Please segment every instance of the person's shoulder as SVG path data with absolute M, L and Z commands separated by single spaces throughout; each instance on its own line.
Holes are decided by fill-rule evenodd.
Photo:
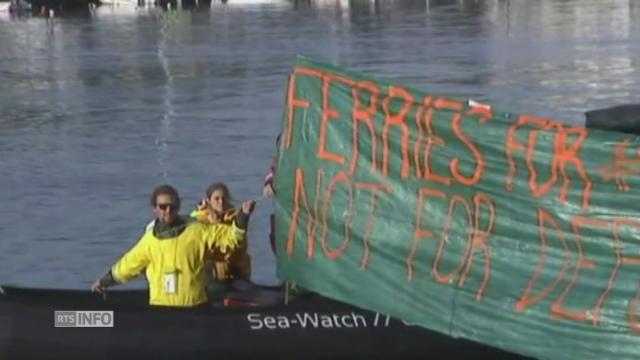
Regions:
M 147 224 L 144 229 L 143 235 L 149 232 L 150 231 L 152 231 L 155 225 L 156 221 L 156 219 L 154 219 Z
M 147 225 L 144 232 L 138 239 L 137 244 L 140 245 L 149 245 L 152 241 L 155 238 L 153 229 L 156 221 L 152 221 L 152 223 Z

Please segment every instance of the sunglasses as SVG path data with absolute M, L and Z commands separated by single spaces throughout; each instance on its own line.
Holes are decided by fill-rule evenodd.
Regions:
M 174 204 L 170 203 L 166 203 L 164 204 L 156 204 L 157 207 L 162 210 L 166 210 L 170 207 L 172 209 L 177 209 L 177 206 Z

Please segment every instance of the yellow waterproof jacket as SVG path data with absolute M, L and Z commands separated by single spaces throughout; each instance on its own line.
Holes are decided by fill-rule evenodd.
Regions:
M 248 252 L 247 241 L 244 241 L 240 246 L 231 251 L 220 254 L 215 254 L 213 266 L 215 279 L 222 281 L 233 279 L 243 279 L 250 280 L 251 274 L 251 258 Z M 212 217 L 209 208 L 193 210 L 189 216 L 203 223 L 211 223 Z M 238 210 L 231 209 L 224 214 L 220 222 L 224 224 L 232 224 L 237 216 Z M 248 235 L 245 232 L 245 237 Z
M 223 252 L 229 251 L 239 246 L 244 239 L 244 230 L 240 229 L 233 224 L 219 224 L 211 225 L 198 222 L 189 222 L 182 233 L 173 238 L 159 239 L 154 235 L 153 230 L 146 231 L 137 244 L 122 257 L 111 269 L 114 280 L 120 283 L 125 282 L 135 277 L 146 269 L 146 275 L 149 285 L 150 305 L 179 306 L 192 306 L 204 303 L 208 300 L 206 288 L 205 258 L 216 249 Z M 175 290 L 166 291 L 167 274 L 174 274 L 175 283 Z

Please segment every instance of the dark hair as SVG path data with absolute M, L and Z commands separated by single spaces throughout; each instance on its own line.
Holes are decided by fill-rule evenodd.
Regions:
M 150 201 L 150 205 L 155 208 L 156 204 L 156 201 L 159 195 L 168 195 L 171 197 L 177 208 L 180 208 L 180 198 L 178 193 L 176 189 L 169 185 L 165 184 L 155 188 L 151 196 Z
M 228 204 L 230 204 L 231 200 L 231 195 L 229 190 L 226 184 L 221 182 L 217 182 L 215 183 L 211 183 L 206 190 L 206 196 L 208 200 L 214 192 L 220 190 L 222 191 L 225 198 Z

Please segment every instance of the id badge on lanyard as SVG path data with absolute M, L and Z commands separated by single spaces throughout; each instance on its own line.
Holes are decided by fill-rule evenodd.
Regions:
M 167 294 L 176 294 L 178 289 L 178 283 L 177 285 L 178 279 L 177 273 L 176 271 L 173 271 L 169 272 L 165 272 L 164 275 L 164 293 Z

